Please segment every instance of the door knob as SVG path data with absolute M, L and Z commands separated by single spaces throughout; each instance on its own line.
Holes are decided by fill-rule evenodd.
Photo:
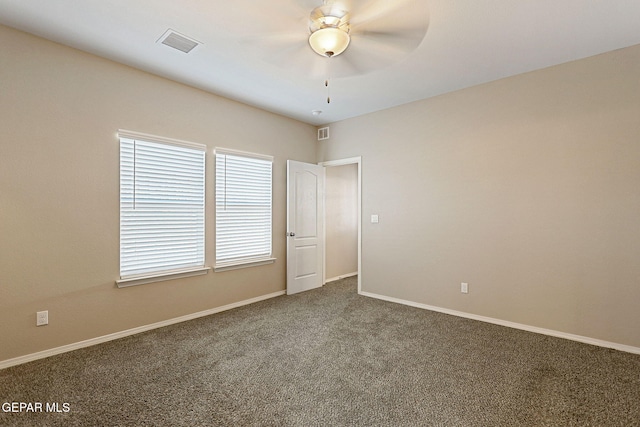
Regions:
M 288 235 L 286 236 L 293 237 L 295 236 L 295 232 L 290 232 L 286 234 Z

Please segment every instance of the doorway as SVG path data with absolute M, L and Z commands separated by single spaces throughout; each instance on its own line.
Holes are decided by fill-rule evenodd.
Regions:
M 323 284 L 336 280 L 357 275 L 358 293 L 361 293 L 361 157 L 345 159 L 319 163 L 326 168 L 325 197 L 325 234 L 323 280 Z

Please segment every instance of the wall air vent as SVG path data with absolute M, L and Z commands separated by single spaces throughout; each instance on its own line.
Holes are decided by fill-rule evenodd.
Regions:
M 320 140 L 325 140 L 329 139 L 329 127 L 318 128 L 318 134 L 317 139 Z
M 165 45 L 181 51 L 185 53 L 189 53 L 193 49 L 201 43 L 195 40 L 184 35 L 178 33 L 171 29 L 169 29 L 156 41 Z

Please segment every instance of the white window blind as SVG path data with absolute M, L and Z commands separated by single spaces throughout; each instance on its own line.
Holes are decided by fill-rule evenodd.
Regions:
M 270 259 L 272 250 L 272 157 L 238 152 L 222 149 L 215 149 L 216 167 L 216 267 L 257 262 Z
M 149 137 L 142 139 L 131 133 L 120 131 L 120 274 L 122 279 L 143 275 L 161 275 L 196 267 L 204 267 L 205 166 L 205 146 L 160 138 Z

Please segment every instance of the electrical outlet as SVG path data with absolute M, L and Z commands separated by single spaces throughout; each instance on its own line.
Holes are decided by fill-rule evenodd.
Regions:
M 43 311 L 37 312 L 37 321 L 36 326 L 40 326 L 47 325 L 48 323 L 48 309 L 47 311 Z
M 468 283 L 462 282 L 461 285 L 461 293 L 463 293 L 467 294 L 468 292 Z

